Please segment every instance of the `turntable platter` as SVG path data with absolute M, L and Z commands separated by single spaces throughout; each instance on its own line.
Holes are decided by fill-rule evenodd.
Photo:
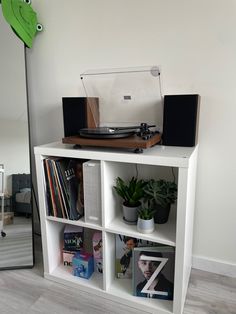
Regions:
M 107 139 L 123 138 L 128 137 L 134 134 L 136 130 L 134 129 L 122 129 L 106 127 L 100 127 L 96 128 L 88 128 L 80 129 L 79 134 L 81 137 L 92 138 L 104 139 L 109 138 Z

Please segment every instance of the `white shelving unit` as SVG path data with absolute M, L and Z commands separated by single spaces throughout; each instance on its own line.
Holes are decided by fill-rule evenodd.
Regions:
M 76 150 L 71 145 L 59 143 L 52 143 L 34 148 L 35 154 L 40 212 L 44 267 L 44 276 L 48 279 L 110 299 L 148 312 L 162 314 L 167 313 L 182 314 L 191 269 L 192 253 L 192 236 L 195 198 L 195 189 L 197 158 L 197 147 L 192 148 L 156 146 L 146 150 L 141 154 L 135 154 L 131 152 L 112 149 L 89 148 Z M 45 186 L 43 158 L 52 157 L 59 157 L 98 160 L 101 164 L 101 195 L 102 221 L 101 225 L 86 223 L 83 219 L 76 221 L 72 221 L 47 215 L 47 208 L 45 192 Z M 115 275 L 115 234 L 131 236 L 173 246 L 175 250 L 174 301 L 136 297 L 132 295 L 131 279 L 117 279 Z M 136 226 L 127 225 L 122 221 L 119 200 L 112 188 L 118 175 L 123 178 L 129 178 L 137 173 L 141 179 L 166 177 L 172 178 L 172 166 L 178 185 L 178 194 L 177 205 L 171 209 L 171 215 L 168 223 L 156 226 L 155 232 L 151 234 L 142 234 L 138 232 Z M 66 224 L 71 224 L 81 226 L 85 228 L 102 231 L 103 239 L 103 275 L 94 273 L 89 280 L 73 276 L 62 264 L 61 250 L 63 243 L 63 230 Z

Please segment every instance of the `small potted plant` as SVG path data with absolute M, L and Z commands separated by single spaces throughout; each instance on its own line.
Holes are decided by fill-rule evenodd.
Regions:
M 154 219 L 155 223 L 159 223 L 160 224 L 165 223 L 168 221 L 170 209 L 171 204 L 172 204 L 176 201 L 177 197 L 177 186 L 175 182 L 173 182 L 161 179 L 162 180 L 157 180 L 151 179 L 146 185 L 144 189 L 144 198 L 150 202 L 152 208 L 157 210 L 156 211 L 154 217 Z
M 138 211 L 138 215 L 137 230 L 142 233 L 151 233 L 153 232 L 155 227 L 154 222 L 154 216 L 155 210 L 151 209 L 150 207 L 146 207 L 144 206 Z
M 137 178 L 132 177 L 131 180 L 125 181 L 119 177 L 117 177 L 116 182 L 116 186 L 114 186 L 114 188 L 118 195 L 123 198 L 123 218 L 126 223 L 135 224 L 136 224 L 138 216 L 137 211 L 140 208 L 141 204 L 140 200 L 143 198 L 144 194 L 144 188 L 146 184 L 146 183 L 143 179 L 138 180 Z

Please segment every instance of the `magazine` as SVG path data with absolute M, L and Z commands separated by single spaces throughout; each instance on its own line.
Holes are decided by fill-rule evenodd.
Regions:
M 138 247 L 134 248 L 133 253 L 133 295 L 140 297 L 163 299 L 169 300 L 173 300 L 174 284 L 174 268 L 175 252 L 174 248 L 167 246 L 158 246 L 154 247 Z
M 117 278 L 121 279 L 124 278 L 132 278 L 132 249 L 139 246 L 153 246 L 158 244 L 150 241 L 149 241 L 126 236 L 117 234 L 116 237 L 116 259 L 115 264 L 116 274 Z

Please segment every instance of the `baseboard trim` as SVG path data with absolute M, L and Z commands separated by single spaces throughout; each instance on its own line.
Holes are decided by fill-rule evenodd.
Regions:
M 236 278 L 236 264 L 230 263 L 225 262 L 220 260 L 207 258 L 202 256 L 193 256 L 192 259 L 192 266 L 193 268 L 218 274 Z

